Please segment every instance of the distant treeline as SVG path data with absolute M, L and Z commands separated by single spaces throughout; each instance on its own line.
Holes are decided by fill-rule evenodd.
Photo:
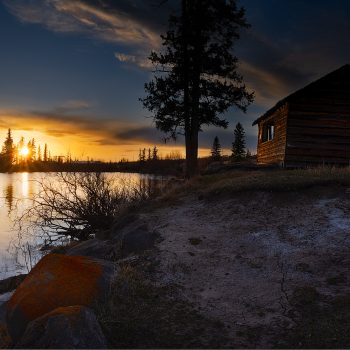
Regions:
M 162 175 L 171 175 L 180 176 L 184 174 L 185 166 L 185 161 L 179 151 L 174 150 L 170 152 L 163 157 L 159 156 L 159 152 L 157 147 L 139 149 L 139 156 L 137 161 L 131 161 L 124 159 L 118 162 L 109 162 L 95 161 L 91 159 L 84 161 L 76 159 L 74 161 L 69 153 L 67 156 L 52 156 L 46 143 L 43 148 L 36 145 L 35 138 L 26 143 L 22 137 L 17 145 L 13 141 L 11 129 L 9 129 L 0 154 L 0 172 L 21 172 L 25 171 L 30 172 L 123 172 L 144 173 Z M 245 147 L 245 138 L 243 128 L 239 122 L 236 127 L 235 134 L 231 156 L 223 156 L 221 146 L 218 137 L 215 137 L 211 152 L 211 156 L 199 159 L 199 170 L 204 171 L 211 162 L 233 162 L 251 158 L 251 154 Z
M 26 143 L 22 136 L 20 140 L 16 145 L 13 139 L 11 129 L 9 129 L 0 154 L 0 172 L 19 172 L 23 171 L 32 172 L 128 172 L 149 173 L 163 175 L 178 175 L 182 173 L 184 160 L 179 152 L 173 151 L 166 155 L 164 159 L 159 156 L 157 147 L 140 149 L 138 161 L 130 161 L 123 159 L 119 162 L 109 162 L 95 161 L 91 159 L 84 161 L 76 159 L 74 161 L 69 153 L 67 156 L 52 156 L 47 144 L 42 147 L 36 144 L 34 137 Z

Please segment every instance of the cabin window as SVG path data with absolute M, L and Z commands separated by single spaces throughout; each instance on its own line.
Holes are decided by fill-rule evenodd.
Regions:
M 267 124 L 263 126 L 262 135 L 262 142 L 264 142 L 269 141 L 274 139 L 275 129 L 274 125 L 272 124 Z

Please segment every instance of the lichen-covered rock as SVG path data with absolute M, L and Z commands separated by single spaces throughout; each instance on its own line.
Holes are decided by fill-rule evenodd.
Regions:
M 40 260 L 17 289 L 6 305 L 6 319 L 10 335 L 15 342 L 20 338 L 28 324 L 32 321 L 50 312 L 59 307 L 63 307 L 75 305 L 80 305 L 89 306 L 99 299 L 104 298 L 108 293 L 114 273 L 114 267 L 112 263 L 101 260 L 77 256 L 66 256 L 58 254 L 49 254 Z
M 107 348 L 107 342 L 103 334 L 95 315 L 91 309 L 81 306 L 70 306 L 56 309 L 49 313 L 29 323 L 23 335 L 14 347 L 17 348 L 70 349 L 103 349 Z

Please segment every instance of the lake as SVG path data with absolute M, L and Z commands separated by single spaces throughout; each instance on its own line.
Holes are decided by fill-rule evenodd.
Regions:
M 31 267 L 44 254 L 38 248 L 39 241 L 36 237 L 32 235 L 18 239 L 18 229 L 14 223 L 19 216 L 33 205 L 33 198 L 37 195 L 41 188 L 40 182 L 44 181 L 55 182 L 55 174 L 51 173 L 20 173 L 6 174 L 2 173 L 0 176 L 0 280 L 21 273 L 27 273 Z M 142 184 L 146 182 L 157 182 L 162 179 L 156 176 L 131 173 L 108 173 L 107 176 L 115 178 L 119 186 L 129 186 L 132 184 Z

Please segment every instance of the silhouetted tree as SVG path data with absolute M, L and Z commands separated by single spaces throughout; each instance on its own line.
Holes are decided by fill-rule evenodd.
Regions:
M 211 152 L 211 156 L 213 160 L 218 161 L 221 159 L 221 155 L 222 149 L 218 138 L 217 135 L 214 139 L 212 148 Z
M 182 15 L 170 16 L 168 33 L 162 36 L 164 51 L 160 53 L 152 52 L 150 59 L 155 66 L 156 74 L 155 78 L 145 85 L 147 96 L 141 100 L 143 104 L 153 115 L 156 127 L 166 133 L 168 137 L 175 139 L 179 133 L 185 136 L 186 150 L 186 176 L 190 177 L 196 175 L 198 168 L 198 133 L 203 125 L 211 125 L 227 128 L 228 122 L 222 115 L 229 107 L 234 106 L 241 110 L 246 111 L 247 106 L 253 101 L 253 94 L 247 92 L 242 76 L 237 73 L 237 64 L 238 60 L 233 54 L 233 48 L 240 35 L 240 30 L 247 27 L 244 8 L 238 8 L 235 0 L 182 0 Z
M 2 161 L 3 165 L 6 169 L 9 169 L 12 165 L 15 159 L 15 148 L 13 140 L 12 135 L 11 129 L 8 129 L 7 137 L 6 138 L 3 145 L 1 156 Z
M 143 150 L 139 149 L 139 154 L 138 158 L 139 162 L 142 162 L 142 151 Z
M 35 140 L 33 137 L 33 139 L 29 141 L 27 146 L 29 151 L 29 153 L 27 157 L 28 162 L 32 162 L 35 161 L 36 157 L 36 149 Z
M 48 161 L 48 148 L 46 142 L 44 146 L 43 161 L 46 162 Z
M 148 151 L 148 159 L 146 160 L 150 161 L 152 158 L 151 157 L 152 151 L 151 153 L 151 148 L 149 148 Z
M 38 149 L 38 154 L 37 159 L 40 163 L 42 160 L 41 147 L 39 144 Z
M 158 148 L 155 146 L 154 145 L 152 156 L 152 160 L 158 160 Z
M 245 156 L 245 132 L 243 126 L 239 123 L 238 122 L 234 131 L 234 141 L 232 147 L 232 156 L 234 160 L 242 160 Z

